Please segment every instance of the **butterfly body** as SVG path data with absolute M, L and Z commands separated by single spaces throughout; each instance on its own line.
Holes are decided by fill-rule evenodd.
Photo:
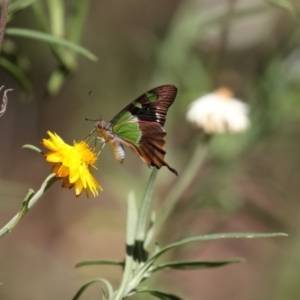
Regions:
M 159 169 L 164 165 L 172 172 L 177 175 L 177 171 L 169 166 L 164 159 L 166 152 L 164 148 L 166 132 L 163 127 L 165 122 L 167 111 L 175 99 L 177 92 L 177 88 L 172 85 L 164 85 L 153 89 L 143 94 L 127 106 L 121 111 L 109 122 L 101 120 L 94 123 L 96 130 L 101 141 L 110 145 L 114 153 L 116 160 L 122 163 L 125 156 L 123 145 L 130 147 L 149 167 L 154 166 Z
M 112 131 L 109 127 L 110 123 L 102 120 L 100 121 L 96 121 L 94 124 L 95 128 L 97 128 L 97 130 L 99 137 L 103 143 L 108 143 L 111 147 L 113 151 L 115 157 L 118 162 L 123 163 L 125 157 L 125 153 L 123 145 L 121 139 L 118 138 Z

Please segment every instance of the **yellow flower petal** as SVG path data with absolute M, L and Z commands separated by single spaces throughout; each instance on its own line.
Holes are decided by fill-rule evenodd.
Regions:
M 42 143 L 44 147 L 51 150 L 45 154 L 46 161 L 53 163 L 52 172 L 56 174 L 57 177 L 63 178 L 62 187 L 67 188 L 74 188 L 76 196 L 79 196 L 84 189 L 88 197 L 91 192 L 94 196 L 98 195 L 98 190 L 102 190 L 102 188 L 92 174 L 90 168 L 95 166 L 98 158 L 98 154 L 94 153 L 85 141 L 75 142 L 74 141 L 73 146 L 67 144 L 56 134 L 48 131 L 49 139 L 43 139 Z

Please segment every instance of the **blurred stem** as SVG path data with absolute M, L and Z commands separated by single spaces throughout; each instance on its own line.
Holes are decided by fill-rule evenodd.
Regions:
M 36 1 L 32 6 L 33 12 L 36 20 L 39 26 L 41 31 L 47 33 L 49 32 L 47 20 L 46 15 L 45 15 L 41 1 Z M 50 42 L 49 46 L 53 54 L 61 65 L 65 66 L 68 70 L 68 65 L 67 60 L 62 50 L 58 45 L 52 44 Z
M 72 12 L 67 25 L 67 34 L 68 40 L 79 44 L 82 34 L 84 24 L 86 19 L 87 9 L 89 4 L 89 0 L 78 0 L 73 3 Z M 74 69 L 76 67 L 77 59 L 77 53 L 74 51 L 69 51 L 68 56 L 70 66 L 71 65 L 72 65 Z
M 163 224 L 170 215 L 179 199 L 181 198 L 186 189 L 192 181 L 197 174 L 204 161 L 207 156 L 209 145 L 209 140 L 206 140 L 206 144 L 199 142 L 196 148 L 191 159 L 190 160 L 183 174 L 179 176 L 179 180 L 177 183 L 167 196 L 161 209 L 156 222 L 155 225 L 157 229 L 162 228 Z
M 68 21 L 67 27 L 68 37 L 70 41 L 77 43 L 79 43 L 80 39 L 81 39 L 83 27 L 87 12 L 88 4 L 89 6 L 89 1 L 87 0 L 78 0 L 74 2 L 72 9 L 72 13 Z
M 19 211 L 5 226 L 0 229 L 0 238 L 1 238 L 8 233 L 10 233 L 12 230 L 19 222 L 23 217 L 37 202 L 44 194 L 55 182 L 59 180 L 59 178 L 55 177 L 55 174 L 50 174 L 43 183 L 40 188 L 36 193 L 32 190 L 30 190 L 23 201 L 22 205 Z
M 63 0 L 48 0 L 47 2 L 49 14 L 51 30 L 51 33 L 56 36 L 61 38 L 64 37 L 64 5 L 62 1 Z
M 220 23 L 221 28 L 220 37 L 220 42 L 218 51 L 216 55 L 215 64 L 213 72 L 213 79 L 216 87 L 217 85 L 218 87 L 218 78 L 219 74 L 223 67 L 223 64 L 226 59 L 227 50 L 230 31 L 230 25 L 233 19 L 233 17 L 237 0 L 227 0 L 227 11 L 224 17 L 223 22 Z
M 0 28 L 0 53 L 1 55 L 1 51 L 4 37 L 6 25 L 7 16 L 8 12 L 8 0 L 3 0 L 2 3 L 1 11 Z

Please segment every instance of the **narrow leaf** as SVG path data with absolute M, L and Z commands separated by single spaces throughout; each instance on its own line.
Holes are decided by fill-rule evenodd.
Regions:
M 280 237 L 287 236 L 287 234 L 283 233 L 221 233 L 219 234 L 212 234 L 197 236 L 189 238 L 187 238 L 169 245 L 161 249 L 159 253 L 155 254 L 157 258 L 169 250 L 189 243 L 200 241 L 204 242 L 205 241 L 209 241 L 223 239 L 233 239 L 248 238 L 246 239 L 253 238 L 263 238 L 276 237 Z
M 40 1 L 36 1 L 32 6 L 32 8 L 34 15 L 35 20 L 38 26 L 41 31 L 48 32 L 49 25 L 47 16 L 46 15 L 44 9 L 43 3 Z
M 27 149 L 33 150 L 41 154 L 43 154 L 42 150 L 35 146 L 28 144 L 26 144 L 22 146 L 22 148 Z
M 43 3 L 40 1 L 36 1 L 32 6 L 32 8 L 36 22 L 40 31 L 47 33 L 49 29 L 50 25 L 48 23 L 48 19 L 44 11 Z M 60 45 L 56 44 L 49 44 L 49 46 L 53 54 L 60 64 L 69 70 L 71 70 L 75 67 L 69 62 L 68 56 L 65 55 L 65 51 L 61 51 L 64 50 L 60 48 Z
M 79 299 L 79 298 L 87 288 L 93 284 L 98 282 L 103 283 L 106 287 L 108 292 L 109 298 L 110 298 L 113 293 L 113 289 L 111 285 L 106 279 L 96 278 L 97 279 L 92 279 L 86 283 L 80 288 L 76 294 L 72 299 L 75 300 Z
M 8 13 L 8 21 L 10 21 L 14 15 L 22 10 L 23 10 L 31 5 L 38 0 L 18 0 L 11 3 L 10 2 Z
M 76 264 L 75 267 L 75 268 L 84 267 L 82 266 L 99 265 L 113 265 L 120 266 L 124 267 L 124 262 L 117 261 L 111 260 L 100 260 L 96 261 L 84 261 Z
M 211 268 L 218 267 L 234 263 L 237 263 L 244 262 L 244 258 L 233 258 L 231 259 L 226 260 L 206 261 L 183 261 L 169 262 L 161 264 L 156 266 L 151 269 L 151 272 L 154 272 L 159 271 L 163 269 L 168 269 L 168 268 L 172 269 L 187 270 L 198 269 Z
M 201 242 L 221 239 L 225 239 L 248 238 L 265 238 L 274 237 L 287 236 L 287 234 L 283 233 L 222 233 L 220 234 L 212 234 L 197 236 L 185 239 L 174 243 L 167 246 L 163 248 L 149 259 L 136 275 L 138 277 L 142 276 L 141 275 L 146 273 L 146 272 L 161 255 L 170 250 L 179 246 L 180 246 L 194 242 L 201 241 Z
M 144 288 L 146 289 L 140 289 L 136 290 L 136 293 L 146 293 L 151 294 L 151 295 L 163 300 L 183 300 L 183 299 L 175 295 L 163 292 L 158 290 L 148 289 Z
M 79 53 L 89 59 L 93 61 L 97 61 L 98 59 L 93 53 L 77 44 L 74 43 L 64 39 L 57 37 L 51 35 L 43 32 L 28 29 L 18 28 L 9 28 L 6 30 L 6 34 L 9 35 L 14 36 L 18 36 L 35 39 L 41 41 L 52 44 L 56 44 L 62 46 L 63 46 L 72 50 Z
M 4 69 L 12 76 L 13 76 L 22 88 L 26 95 L 29 96 L 32 94 L 32 86 L 25 73 L 19 68 L 13 64 L 8 60 L 2 57 L 0 59 L 0 66 Z

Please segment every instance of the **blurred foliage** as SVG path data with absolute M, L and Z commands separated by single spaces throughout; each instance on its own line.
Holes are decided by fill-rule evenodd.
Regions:
M 8 25 L 6 31 L 6 36 L 18 36 L 37 40 L 48 44 L 53 54 L 57 61 L 57 66 L 50 76 L 47 86 L 47 93 L 53 95 L 58 93 L 65 81 L 68 75 L 76 69 L 77 61 L 77 55 L 80 54 L 85 56 L 92 61 L 96 61 L 97 57 L 87 50 L 78 44 L 80 40 L 86 15 L 86 11 L 89 1 L 81 0 L 73 1 L 72 6 L 67 8 L 71 11 L 67 17 L 66 10 L 66 5 L 65 1 L 61 0 L 37 1 L 39 0 L 14 0 L 9 4 L 8 21 L 12 20 L 17 13 L 29 8 L 33 10 L 34 24 L 38 30 L 19 28 L 12 28 Z M 20 85 L 28 97 L 32 95 L 33 89 L 32 84 L 28 78 L 27 72 L 30 67 L 29 60 L 22 53 L 11 39 L 6 39 L 3 48 L 4 55 L 8 59 L 0 58 L 0 66 L 13 76 Z
M 300 53 L 299 1 L 285 0 L 236 0 L 110 1 L 20 1 L 11 1 L 9 19 L 0 62 L 3 84 L 14 87 L 14 99 L 10 97 L 7 110 L 1 121 L 0 173 L 2 185 L 21 186 L 22 191 L 7 195 L 8 191 L 1 188 L 1 205 L 4 223 L 14 210 L 7 208 L 8 199 L 14 199 L 31 183 L 40 184 L 40 174 L 46 174 L 45 166 L 34 157 L 18 150 L 25 143 L 38 144 L 48 128 L 60 131 L 71 140 L 87 135 L 92 126 L 81 121 L 88 115 L 99 117 L 99 109 L 83 101 L 91 88 L 105 118 L 111 117 L 142 92 L 160 84 L 172 83 L 179 87 L 179 95 L 168 113 L 167 128 L 167 158 L 180 173 L 190 161 L 196 145 L 201 141 L 200 132 L 191 129 L 184 119 L 186 108 L 194 99 L 221 86 L 227 86 L 235 92 L 236 97 L 250 103 L 252 128 L 244 134 L 214 136 L 209 145 L 209 154 L 193 180 L 180 196 L 159 238 L 164 244 L 181 238 L 206 232 L 245 231 L 282 231 L 290 233 L 290 239 L 250 243 L 219 243 L 206 249 L 189 247 L 169 253 L 168 260 L 207 260 L 213 257 L 241 255 L 249 261 L 241 266 L 231 266 L 219 271 L 187 271 L 184 275 L 165 272 L 157 281 L 162 288 L 173 286 L 175 292 L 182 292 L 180 283 L 185 280 L 184 293 L 188 299 L 198 299 L 200 292 L 204 299 L 298 299 L 299 289 L 297 282 L 299 270 L 299 189 Z M 120 201 L 131 187 L 140 195 L 149 170 L 127 150 L 124 167 L 115 163 L 109 149 L 104 149 L 100 161 L 99 172 L 104 191 L 99 197 L 100 201 L 89 202 L 76 199 L 61 191 L 51 192 L 48 199 L 24 218 L 24 225 L 11 236 L 3 240 L 1 253 L 3 286 L 0 295 L 9 299 L 71 298 L 83 281 L 101 273 L 109 274 L 109 280 L 117 287 L 121 272 L 102 269 L 86 271 L 74 279 L 73 267 L 78 260 L 109 257 L 123 260 L 124 203 Z M 177 182 L 162 169 L 157 185 L 157 193 L 163 199 Z M 82 38 L 82 43 L 99 57 L 98 64 L 78 57 L 82 48 L 77 48 Z M 17 103 L 23 91 L 35 100 L 31 104 Z M 49 94 L 57 94 L 49 101 L 41 101 L 46 89 Z M 28 29 L 35 40 L 19 37 Z M 99 294 L 99 290 L 91 290 L 86 299 Z M 7 72 L 19 83 L 6 76 Z

